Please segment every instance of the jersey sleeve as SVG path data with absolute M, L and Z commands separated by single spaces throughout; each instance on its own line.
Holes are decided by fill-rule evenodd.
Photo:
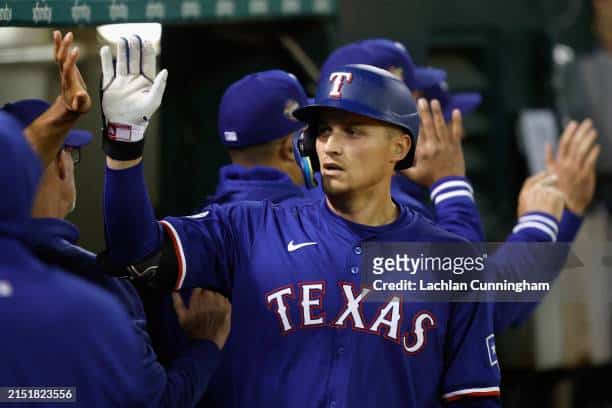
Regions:
M 558 241 L 563 242 L 570 243 L 574 241 L 579 231 L 583 221 L 583 218 L 576 214 L 566 208 L 563 213 L 561 221 L 559 225 Z
M 483 402 L 500 397 L 500 369 L 495 348 L 495 336 L 493 332 L 492 321 L 493 306 L 489 303 L 452 303 L 448 329 L 446 351 L 446 367 L 442 382 L 442 399 L 447 403 L 456 403 L 463 401 Z
M 485 237 L 479 212 L 475 202 L 473 189 L 466 177 L 446 177 L 439 180 L 430 187 L 430 197 L 435 207 L 436 222 L 438 226 L 447 231 L 452 232 L 472 242 L 481 242 L 485 240 Z
M 240 204 L 223 206 L 213 205 L 204 209 L 201 213 L 186 217 L 168 217 L 160 222 L 166 234 L 171 240 L 176 259 L 177 279 L 175 290 L 199 287 L 210 288 L 230 297 L 233 280 L 233 275 L 242 259 L 247 259 L 251 246 L 261 222 L 264 218 L 264 209 L 268 203 L 260 202 L 249 202 Z
M 214 343 L 206 340 L 193 341 L 173 362 L 167 370 L 158 362 L 148 343 L 145 355 L 145 370 L 144 377 L 146 381 L 148 393 L 147 398 L 148 406 L 159 407 L 182 407 L 195 406 L 203 396 L 220 358 L 220 351 Z
M 512 233 L 491 259 L 499 276 L 495 278 L 499 281 L 504 279 L 511 281 L 533 280 L 553 282 L 558 276 L 561 271 L 569 253 L 569 244 L 558 241 L 560 226 L 556 219 L 548 214 L 540 212 L 531 212 L 520 217 Z M 495 302 L 494 317 L 494 324 L 495 332 L 499 333 L 510 327 L 522 324 L 529 318 L 539 303 L 539 301 L 525 301 L 521 302 Z

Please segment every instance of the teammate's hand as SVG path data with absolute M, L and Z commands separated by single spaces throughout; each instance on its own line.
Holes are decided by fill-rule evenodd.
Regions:
M 172 294 L 174 306 L 180 325 L 191 338 L 207 340 L 214 342 L 222 350 L 229 335 L 231 320 L 231 304 L 225 297 L 215 292 L 199 288 L 195 288 L 192 292 L 189 304 L 189 308 L 186 307 L 180 295 L 176 292 Z
M 102 108 L 105 131 L 105 152 L 111 157 L 118 160 L 130 160 L 138 158 L 142 153 L 144 134 L 152 116 L 160 106 L 165 88 L 168 72 L 164 69 L 156 75 L 156 61 L 154 46 L 148 41 L 144 41 L 134 35 L 128 39 L 122 38 L 117 44 L 117 52 L 116 65 L 113 61 L 111 50 L 108 46 L 102 47 L 100 52 L 102 68 Z
M 565 203 L 565 196 L 556 186 L 557 180 L 557 176 L 546 172 L 541 172 L 526 179 L 523 185 L 519 195 L 517 214 L 519 218 L 529 212 L 543 212 L 549 214 L 560 221 Z
M 464 132 L 461 114 L 457 109 L 453 112 L 451 124 L 447 126 L 439 101 L 433 100 L 430 104 L 423 98 L 418 100 L 418 108 L 421 121 L 420 133 L 416 147 L 414 166 L 400 172 L 413 181 L 424 186 L 429 187 L 441 178 L 449 176 L 465 176 L 465 165 L 461 142 Z
M 58 65 L 61 83 L 61 98 L 67 110 L 76 113 L 82 114 L 89 111 L 92 104 L 90 96 L 87 91 L 86 85 L 76 64 L 79 56 L 79 51 L 78 47 L 72 47 L 73 43 L 73 34 L 69 31 L 63 38 L 60 31 L 53 31 L 54 47 L 54 54 L 55 60 Z
M 595 167 L 600 151 L 600 146 L 595 144 L 597 133 L 591 120 L 587 119 L 580 124 L 573 121 L 567 125 L 562 135 L 556 157 L 554 157 L 551 144 L 546 145 L 546 158 L 548 171 L 557 175 L 557 187 L 566 195 L 566 205 L 569 210 L 578 215 L 583 215 L 587 207 L 592 201 L 595 189 L 596 175 Z

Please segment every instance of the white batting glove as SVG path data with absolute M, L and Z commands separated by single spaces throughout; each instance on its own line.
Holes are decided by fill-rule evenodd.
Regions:
M 141 156 L 144 146 L 144 135 L 150 119 L 160 106 L 165 88 L 168 72 L 164 69 L 155 76 L 156 68 L 155 51 L 153 45 L 133 34 L 129 39 L 122 38 L 117 44 L 117 52 L 116 65 L 113 61 L 111 49 L 107 46 L 102 47 L 100 51 L 102 70 L 102 109 L 104 125 L 104 140 L 103 147 L 108 156 L 118 160 L 131 160 Z

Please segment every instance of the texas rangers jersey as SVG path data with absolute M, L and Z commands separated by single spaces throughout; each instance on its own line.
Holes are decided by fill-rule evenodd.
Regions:
M 489 303 L 412 303 L 395 296 L 380 302 L 368 302 L 371 293 L 360 285 L 359 268 L 363 243 L 370 241 L 453 242 L 461 239 L 436 227 L 421 216 L 402 206 L 398 220 L 386 226 L 370 227 L 352 223 L 334 214 L 322 200 L 306 204 L 273 205 L 266 202 L 210 207 L 191 217 L 167 218 L 160 223 L 174 242 L 179 268 L 178 288 L 208 287 L 230 296 L 232 303 L 232 333 L 224 351 L 224 361 L 209 392 L 211 398 L 224 406 L 367 407 L 389 406 L 434 407 L 459 398 L 496 398 L 499 394 L 499 366 L 494 350 L 492 312 Z

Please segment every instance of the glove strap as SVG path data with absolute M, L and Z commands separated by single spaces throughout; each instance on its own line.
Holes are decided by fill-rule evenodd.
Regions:
M 108 122 L 103 130 L 103 149 L 106 154 L 113 159 L 123 161 L 137 159 L 143 155 L 144 145 L 144 133 L 147 126 L 131 125 Z

